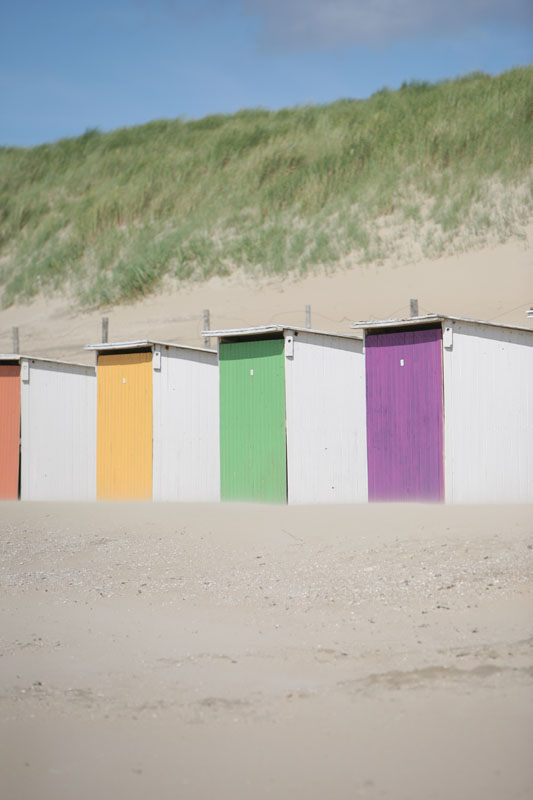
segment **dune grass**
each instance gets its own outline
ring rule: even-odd
[[[92,129],[79,137],[27,149],[0,147],[0,278],[4,305],[29,298],[42,291],[73,289],[82,305],[99,305],[130,299],[156,289],[165,276],[179,280],[200,280],[241,268],[266,274],[303,273],[318,266],[333,268],[348,257],[354,262],[369,263],[393,256],[435,255],[495,238],[503,240],[521,231],[533,208],[533,67],[515,69],[495,77],[477,73],[437,84],[411,83],[394,92],[384,89],[367,100],[341,100],[329,105],[299,107],[277,111],[249,110],[192,121],[163,120],[106,134]]]

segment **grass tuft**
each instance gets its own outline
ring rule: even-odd
[[[45,292],[74,289],[82,305],[109,304],[138,297],[158,288],[166,276],[177,281],[202,280],[239,268],[272,275],[334,267],[339,262],[361,263],[444,253],[521,234],[533,210],[533,67],[515,69],[495,77],[476,72],[453,81],[404,83],[397,92],[384,88],[365,101],[345,99],[328,105],[304,106],[272,112],[262,109],[244,110],[232,115],[212,115],[196,121],[158,120],[142,126],[105,133],[90,128],[82,136],[32,148],[0,148],[0,281],[3,305]]]

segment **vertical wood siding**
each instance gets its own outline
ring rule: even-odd
[[[285,411],[284,340],[280,338],[238,342],[221,342],[220,347],[220,450],[221,500],[285,503],[287,495]]]
[[[442,501],[444,497],[443,427],[442,332],[440,327],[431,329],[411,329],[366,335],[366,370],[368,483],[369,501]]]
[[[152,499],[152,356],[151,352],[99,354],[97,376],[97,498],[102,499]]]
[[[96,376],[94,368],[78,366],[66,366],[49,362],[29,361],[29,380],[21,383],[21,418],[22,422],[21,457],[21,498],[28,500],[68,500],[79,501],[94,500],[96,492]]]
[[[20,430],[20,364],[0,364],[0,499],[17,499],[19,482],[19,452]]]
[[[219,462],[219,408],[218,385],[218,359],[215,353],[188,350],[161,346],[161,369],[153,371],[154,391],[154,443],[153,494],[154,500],[195,502],[218,501],[220,497]]]
[[[453,330],[453,348],[443,350],[445,412],[446,500],[454,503],[533,502],[533,333],[455,321],[445,321]]]
[[[286,372],[288,490],[289,503],[363,502],[367,500],[366,453],[366,419],[364,385],[364,359],[362,342],[337,337],[299,332],[294,338],[294,356],[285,359]]]

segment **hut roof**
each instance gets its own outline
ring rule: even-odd
[[[74,367],[82,367],[90,369],[94,369],[94,366],[78,362],[70,362],[44,357],[40,357],[24,354],[18,354],[8,353],[4,354],[0,353],[0,362],[10,361],[11,362],[19,363],[23,360],[28,360],[36,362],[56,364],[61,366]]]
[[[315,335],[323,335],[358,340],[363,338],[354,334],[349,334],[308,328],[304,327],[288,325],[267,325],[252,327],[235,329],[202,331],[202,336],[207,337],[219,338],[266,335],[277,332],[282,333],[286,331],[295,332],[303,332]]]
[[[83,349],[100,352],[126,350],[141,349],[154,346],[169,347],[191,351],[198,351],[204,353],[209,352],[216,353],[216,350],[192,346],[178,344],[153,340],[134,340],[136,341],[113,342],[86,345]]]
[[[414,317],[394,319],[358,321],[354,322],[350,325],[350,329],[364,329],[407,326],[439,322],[447,320],[465,322],[471,324],[479,324],[501,328],[526,331],[533,333],[532,327],[521,326],[457,316],[433,313]]]

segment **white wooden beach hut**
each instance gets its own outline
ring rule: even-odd
[[[302,328],[271,325],[241,329],[206,331],[203,335],[218,338],[220,385],[220,480],[222,500],[284,503],[357,502],[367,500],[364,388],[364,364],[362,338]]]
[[[0,387],[0,396],[6,388],[10,393],[8,422],[4,416],[5,452],[7,469],[3,496],[15,498],[19,493],[22,500],[93,500],[95,496],[96,377],[94,367],[29,356],[0,354],[0,383],[5,383],[4,390]]]
[[[357,322],[350,327],[363,331],[365,337],[368,483],[370,500],[433,500],[454,503],[533,502],[533,329],[436,314],[407,319]]]
[[[85,348],[96,352],[97,363],[97,497],[101,499],[152,499],[160,501],[217,501],[219,497],[218,388],[217,351],[147,340],[89,345]]]

